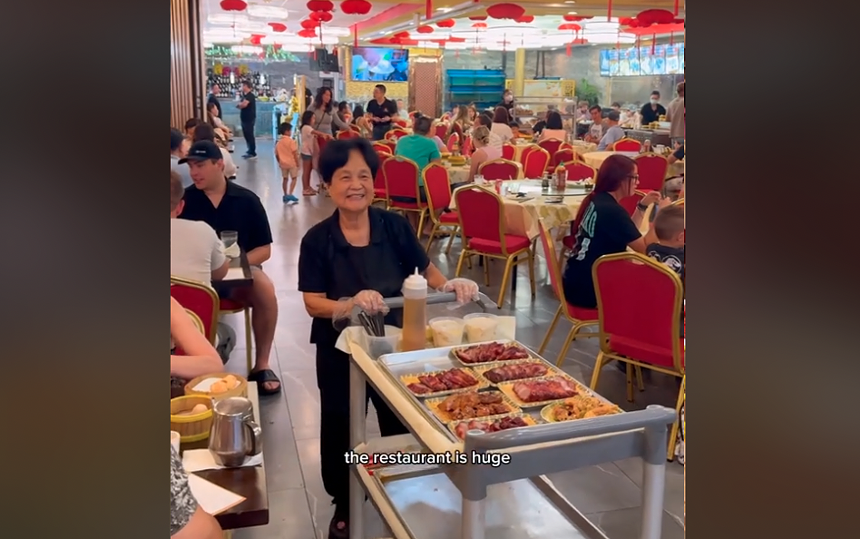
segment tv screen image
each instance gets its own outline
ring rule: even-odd
[[[353,81],[377,81],[381,82],[390,81],[408,81],[408,50],[368,47],[366,48],[354,48],[352,52],[352,61],[351,68]]]

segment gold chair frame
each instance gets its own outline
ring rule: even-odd
[[[483,163],[479,166],[478,174],[484,175],[481,173],[485,166],[492,164],[508,164],[515,165],[517,169],[517,177],[510,180],[521,179],[523,176],[523,166],[519,163],[501,158],[487,161]],[[486,180],[489,181],[498,181],[496,180]]]
[[[435,239],[435,235],[439,229],[443,227],[451,229],[445,253],[449,255],[451,250],[454,238],[457,232],[462,230],[459,223],[442,223],[436,215],[436,209],[433,203],[430,191],[427,187],[427,172],[433,167],[437,167],[443,169],[448,179],[448,190],[451,200],[453,200],[453,194],[450,188],[450,179],[447,169],[439,163],[429,163],[421,172],[424,182],[425,189],[427,196],[428,213],[433,225],[425,250],[428,254]],[[465,238],[461,237],[461,240],[465,246]]]
[[[395,207],[391,198],[387,169],[383,167],[383,174],[385,181],[386,194],[388,201],[388,205],[386,209],[393,211],[399,211],[405,215],[406,212],[419,213],[419,221],[416,234],[420,241],[424,222],[428,212],[429,205],[426,205],[422,208],[420,207],[422,203],[420,199],[420,186],[417,178],[423,173],[415,161],[402,156],[394,155],[385,162],[390,162],[394,160],[411,163],[415,168],[417,172],[415,180],[416,189],[415,194],[419,197],[415,200],[419,207],[416,209]]]
[[[610,147],[610,151],[622,151],[620,150],[616,150],[615,148],[619,143],[626,142],[635,142],[639,143],[639,148],[641,151],[642,145],[643,144],[639,140],[628,137],[622,137],[624,138],[620,139],[611,145],[613,146]],[[623,150],[626,151],[634,151],[632,150]]]

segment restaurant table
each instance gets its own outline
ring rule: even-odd
[[[448,172],[449,177],[449,181],[451,184],[464,183],[468,182],[470,167],[469,163],[462,165],[451,165],[448,161],[443,159],[443,163]]]
[[[239,257],[230,259],[230,264],[227,274],[223,279],[212,281],[212,285],[220,299],[227,299],[242,303],[248,300],[253,282],[253,275],[248,261],[246,252],[241,249]]]
[[[234,506],[215,516],[223,530],[228,530],[265,525],[269,523],[269,511],[265,467],[265,460],[261,466],[199,471],[194,474],[210,482],[246,498],[243,502]],[[253,404],[255,422],[260,425],[258,389],[256,382],[248,382],[248,398]],[[208,438],[199,442],[181,443],[180,452],[190,449],[208,449]]]

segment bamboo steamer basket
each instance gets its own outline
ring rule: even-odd
[[[213,402],[210,397],[201,395],[187,395],[171,399],[171,430],[180,433],[180,443],[196,442],[204,440],[209,437],[213,416],[212,406]],[[182,412],[192,410],[197,404],[204,404],[208,409],[204,412],[192,415],[176,415]]]
[[[241,375],[230,373],[214,373],[200,376],[189,381],[185,386],[185,396],[191,395],[206,396],[214,400],[220,400],[224,398],[240,396],[247,398],[248,394],[247,390],[248,384],[247,379]],[[213,393],[206,391],[198,391],[193,389],[201,382],[207,379],[214,378],[224,378],[231,375],[237,379],[239,383],[235,388],[219,393]]]

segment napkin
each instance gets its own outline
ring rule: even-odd
[[[183,454],[183,466],[187,473],[213,469],[223,469],[224,467],[217,464],[208,449],[198,449],[194,450],[186,450]],[[251,457],[246,457],[244,462],[241,467],[260,466],[263,462],[263,457],[262,453]]]
[[[189,474],[188,479],[188,485],[194,497],[202,509],[211,515],[216,515],[243,502],[246,498],[223,488],[213,483],[193,474]]]
[[[225,255],[230,258],[238,258],[240,255],[240,249],[237,243],[235,243],[223,251]]]

